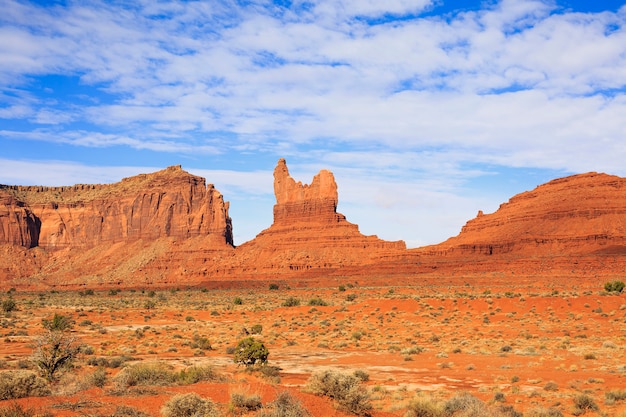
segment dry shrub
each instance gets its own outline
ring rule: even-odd
[[[172,366],[164,362],[154,361],[155,362],[138,363],[124,368],[113,379],[115,387],[113,391],[120,393],[129,387],[140,386],[186,385],[208,380],[217,381],[224,379],[218,374],[214,370],[211,366],[191,366],[180,371],[175,371]]]
[[[369,392],[361,384],[361,380],[355,376],[350,374],[345,374],[329,370],[314,373],[309,379],[307,383],[307,389],[314,394],[319,395],[326,396],[335,400],[339,407],[357,415],[368,415],[369,411],[372,407],[370,400]]]
[[[439,403],[432,399],[421,398],[417,398],[410,403],[407,411],[404,417],[444,417],[444,411],[443,406]]]
[[[173,367],[163,362],[148,362],[146,363],[139,363],[126,367],[115,376],[114,381],[118,386],[129,387],[143,385],[169,385],[174,383],[176,379],[176,374],[173,370]]]
[[[274,401],[268,404],[265,409],[259,412],[256,417],[311,417],[311,415],[307,409],[302,406],[301,402],[287,391],[284,391],[279,393]]]
[[[80,352],[80,348],[75,337],[61,330],[57,330],[53,327],[41,335],[35,340],[36,348],[31,359],[39,369],[42,375],[50,381],[55,379],[59,371],[69,368],[74,360]],[[62,324],[52,324],[49,326],[62,326]],[[55,320],[58,315],[55,314]]]
[[[15,371],[6,371],[0,372],[0,400],[14,399],[28,397],[38,397],[47,396],[51,394],[47,381],[33,373],[35,372],[21,370]]]
[[[230,402],[233,407],[244,410],[251,411],[257,410],[262,407],[261,397],[257,394],[248,394],[244,392],[236,392],[231,394],[230,398]]]
[[[502,405],[491,407],[486,404],[474,396],[466,392],[461,392],[446,401],[443,405],[443,410],[441,416],[466,417],[516,417],[523,415],[515,410],[514,410],[512,406],[504,406]]]
[[[54,417],[50,412],[38,412],[32,408],[25,408],[17,403],[13,403],[8,406],[4,407],[0,407],[0,417]]]
[[[586,413],[586,411],[597,411],[599,408],[593,399],[593,398],[588,395],[584,394],[579,394],[574,399],[574,409],[572,412],[573,415],[581,415]]]
[[[198,394],[191,392],[193,393],[180,394],[176,395],[165,403],[161,410],[161,414],[165,417],[217,417],[221,414],[216,406],[211,400],[202,398]]]
[[[544,408],[546,407],[537,407],[530,410],[525,413],[524,417],[563,417],[563,413],[558,409],[554,407]]]
[[[612,390],[605,393],[605,402],[607,405],[611,405],[618,401],[622,401],[622,400],[626,399],[626,390]]]
[[[223,377],[216,372],[210,365],[194,365],[180,371],[176,378],[178,383],[186,385],[196,383],[202,381],[222,381]]]
[[[115,412],[110,417],[149,417],[151,416],[133,407],[122,405],[117,406]]]

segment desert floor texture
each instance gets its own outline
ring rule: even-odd
[[[36,337],[42,333],[42,320],[57,314],[68,316],[74,321],[70,333],[84,348],[71,369],[59,372],[59,379],[50,384],[51,395],[0,401],[0,408],[20,406],[53,416],[112,416],[123,405],[137,415],[161,416],[162,406],[176,394],[194,392],[217,403],[222,415],[256,415],[260,411],[233,406],[233,393],[260,397],[262,405],[273,401],[279,392],[290,391],[313,416],[353,416],[328,397],[311,394],[307,389],[307,380],[317,371],[328,369],[348,373],[360,372],[372,404],[371,416],[405,416],[410,404],[417,400],[443,402],[460,393],[468,393],[482,401],[486,407],[513,415],[589,415],[626,416],[626,296],[605,293],[601,279],[536,281],[514,288],[511,279],[494,276],[479,280],[457,278],[456,282],[422,281],[413,285],[371,287],[359,282],[333,282],[322,288],[302,288],[206,290],[179,288],[155,291],[147,289],[17,292],[0,296],[14,300],[18,310],[2,313],[0,364],[3,372],[34,368],[31,361]],[[157,362],[176,370],[196,365],[210,367],[217,376],[211,380],[185,384],[116,387],[116,374],[132,364]],[[249,335],[263,342],[270,352],[268,364],[274,372],[247,369],[234,363],[232,349],[240,339]],[[581,408],[577,398],[583,396],[596,407]],[[92,384],[92,374],[105,369],[99,384]]]

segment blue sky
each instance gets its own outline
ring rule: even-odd
[[[364,233],[390,240],[404,239],[410,248],[440,242],[454,235],[480,210],[489,214],[514,195],[561,176],[591,171],[626,176],[626,6],[618,1],[446,1],[440,0],[184,1],[0,1],[0,172],[0,183],[54,185],[115,182],[121,178],[177,165],[214,183],[230,203],[236,244],[246,242],[271,224],[274,200],[272,171],[278,159],[285,157],[293,178],[307,184],[320,169],[331,169],[339,185],[339,210]]]

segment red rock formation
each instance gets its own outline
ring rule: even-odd
[[[460,234],[438,245],[408,250],[402,241],[388,242],[373,236],[365,236],[337,210],[338,190],[333,174],[323,169],[308,186],[290,177],[285,161],[280,159],[274,173],[275,206],[273,224],[254,239],[236,248],[232,246],[232,232],[227,203],[212,185],[175,167],[152,174],[136,176],[111,185],[80,185],[72,187],[0,187],[0,288],[54,285],[61,288],[126,286],[131,287],[205,285],[209,286],[254,285],[279,280],[293,286],[358,280],[372,285],[397,284],[418,284],[422,279],[451,284],[459,278],[491,287],[491,276],[506,277],[507,286],[512,282],[533,285],[533,280],[587,277],[620,278],[626,264],[626,179],[602,174],[590,173],[555,180],[512,198],[492,214],[480,214],[465,225]]]
[[[187,238],[206,235],[218,236],[224,243],[232,244],[231,220],[228,215],[228,204],[212,184],[207,187],[203,178],[190,175],[177,166],[154,173],[125,179],[118,183],[109,185],[78,185],[71,187],[5,187],[1,190],[0,233],[0,243],[17,244],[28,248],[36,246],[49,250],[57,250],[70,247],[90,248],[98,245],[141,240],[154,240],[162,237]]]
[[[554,180],[540,186],[533,190],[515,196],[505,203],[493,214],[485,215],[480,211],[477,217],[467,222],[460,234],[432,248],[442,254],[447,253],[482,254],[489,255],[507,253],[527,254],[532,255],[568,253],[585,253],[605,249],[622,247],[626,250],[626,179],[605,174],[587,173]]]
[[[276,198],[274,209],[274,221],[270,228],[263,231],[254,239],[237,248],[237,255],[229,268],[239,274],[244,273],[257,276],[269,275],[278,273],[284,276],[321,273],[325,273],[353,265],[370,265],[378,260],[381,256],[404,253],[406,246],[403,241],[391,242],[385,241],[373,236],[365,236],[360,233],[357,225],[348,222],[343,214],[337,212],[338,197],[337,186],[333,175],[330,171],[322,170],[313,179],[310,185],[297,182],[290,176],[285,160],[280,158],[274,172],[274,187]]]

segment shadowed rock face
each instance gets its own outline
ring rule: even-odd
[[[3,186],[0,190],[0,242],[23,246],[27,248],[40,247],[51,251],[71,247],[91,248],[98,245],[141,240],[154,240],[162,237],[187,238],[205,235],[216,235],[221,237],[226,244],[233,244],[231,221],[228,215],[228,204],[211,183],[207,188],[204,179],[186,173],[178,165],[152,174],[135,176],[110,185],[79,185],[68,187],[37,187]]]

